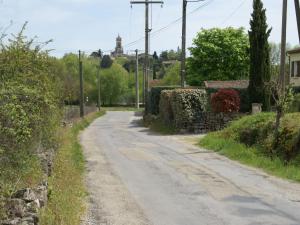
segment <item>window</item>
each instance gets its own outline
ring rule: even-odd
[[[292,61],[291,68],[291,77],[300,77],[300,61]]]

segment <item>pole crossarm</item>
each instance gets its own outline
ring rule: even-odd
[[[131,1],[130,4],[164,4],[164,2],[162,1]]]

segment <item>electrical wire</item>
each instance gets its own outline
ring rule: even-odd
[[[182,20],[182,17],[179,18],[171,22],[165,26],[160,28],[161,29],[156,30],[153,32],[152,33],[152,38],[156,36],[165,30],[169,29],[169,28],[178,23]],[[195,13],[201,9],[211,4],[215,0],[209,0],[187,14],[187,16],[191,15]],[[145,36],[123,46],[126,47],[130,47],[136,44],[145,39]]]
[[[169,23],[165,26],[158,29],[152,32],[151,35],[152,38],[157,36],[162,32],[170,28],[174,25],[182,21],[182,17],[179,18]],[[187,16],[189,16],[204,8],[214,2],[216,0],[208,0],[208,1],[204,3],[198,7],[188,13],[187,12]],[[137,44],[145,39],[145,36],[143,36],[136,40],[126,44],[122,47],[124,47],[128,48],[133,46]],[[113,49],[111,49],[102,51],[104,53],[109,53],[113,51]],[[93,50],[89,50],[86,52],[90,52],[91,53],[95,51]]]
[[[246,2],[248,0],[245,0],[241,2],[242,3],[238,5],[233,11],[233,12],[230,13],[229,16],[228,16],[222,21],[223,22],[219,24],[222,25],[223,25],[235,15],[239,10]]]

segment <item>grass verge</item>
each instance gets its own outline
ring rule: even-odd
[[[49,179],[49,188],[50,192],[48,205],[41,213],[41,225],[79,225],[81,217],[85,210],[85,206],[84,202],[87,194],[84,185],[84,158],[81,146],[78,139],[79,132],[86,128],[95,119],[105,114],[105,111],[101,111],[87,116],[86,118],[77,122],[70,128],[65,128],[62,132],[62,143],[55,158],[53,171],[52,175]]]
[[[249,147],[230,138],[225,138],[220,135],[221,131],[209,134],[200,140],[199,146],[212,150],[231,159],[253,167],[259,168],[268,173],[272,175],[291,180],[295,181],[300,182],[300,167],[299,163],[292,162],[287,165],[280,159],[276,157],[271,158],[263,153],[258,147]]]

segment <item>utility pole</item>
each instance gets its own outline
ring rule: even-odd
[[[149,90],[150,92],[149,85],[149,34],[151,30],[149,28],[149,5],[152,4],[161,4],[161,5],[165,2],[161,1],[156,1],[146,0],[144,1],[130,1],[131,5],[136,4],[144,4],[145,6],[145,51],[144,70],[144,75],[145,85],[144,89],[145,91],[144,95],[145,107],[145,111],[147,115],[149,111]]]
[[[135,74],[136,90],[136,108],[139,109],[139,62],[138,53],[138,49],[135,50],[136,54],[136,63]]]
[[[101,50],[98,51],[99,61],[97,78],[98,84],[98,102],[97,100],[98,109],[100,112],[101,106],[101,79],[100,75],[101,63],[102,54]]]
[[[187,3],[190,2],[196,2],[205,1],[203,0],[198,0],[192,1],[194,0],[189,1],[187,0],[183,0],[183,5],[182,22],[182,37],[181,62],[181,87],[183,88],[185,87],[186,71],[186,32],[187,8]]]
[[[295,4],[296,17],[297,21],[298,30],[299,44],[300,42],[300,7],[299,0],[294,0]]]
[[[83,65],[81,57],[81,52],[79,49],[79,70],[80,86],[80,117],[83,118],[84,116],[84,100],[83,83]]]
[[[181,57],[181,87],[184,88],[185,86],[186,67],[186,19],[187,5],[187,1],[185,0],[183,0],[183,8],[182,25],[182,50]]]
[[[282,92],[284,92],[286,83],[285,65],[286,59],[286,39],[287,21],[287,0],[283,0],[282,20],[282,28],[281,47],[281,55],[280,74],[280,81]]]

